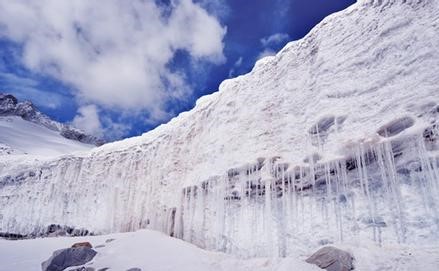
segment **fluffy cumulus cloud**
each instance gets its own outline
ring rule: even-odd
[[[149,120],[158,121],[167,118],[166,103],[172,100],[186,99],[191,93],[191,89],[182,71],[171,70],[168,65],[178,50],[185,50],[194,60],[218,63],[224,62],[223,49],[223,39],[226,29],[200,5],[190,0],[176,0],[165,6],[159,4],[155,1],[133,0],[77,0],[73,1],[43,0],[38,1],[28,0],[0,0],[0,38],[11,40],[20,45],[22,64],[33,72],[51,76],[70,86],[80,105],[96,105],[101,108],[137,113],[141,111],[147,112]],[[92,127],[99,128],[94,118],[99,112],[95,107],[82,107],[74,122],[78,124],[93,123]]]
[[[78,111],[78,115],[73,119],[72,124],[76,127],[94,135],[102,137],[103,136],[101,123],[98,112],[98,108],[94,105],[89,105],[81,107],[80,107]]]
[[[200,0],[196,3],[198,3],[205,9],[210,13],[221,19],[225,19],[229,17],[231,10],[228,4],[227,5],[227,0]]]

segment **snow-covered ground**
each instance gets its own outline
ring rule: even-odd
[[[51,130],[43,126],[25,120],[17,116],[8,116],[6,117],[0,117],[0,155],[5,154],[25,154],[41,156],[57,156],[67,154],[78,151],[87,151],[92,149],[95,145],[85,144],[77,141],[71,140],[61,136],[58,131]]]
[[[316,267],[305,262],[303,257],[281,261],[277,259],[266,259],[262,258],[245,260],[236,258],[230,255],[206,251],[178,239],[171,238],[161,233],[147,230],[143,230],[136,232],[115,234],[100,236],[47,238],[28,240],[12,241],[0,240],[0,271],[40,271],[42,262],[48,259],[55,250],[69,247],[76,242],[89,241],[94,247],[104,245],[95,249],[99,254],[86,266],[91,266],[97,269],[108,267],[112,270],[121,271],[136,267],[146,271],[216,271],[229,270],[243,271],[258,270],[262,271],[281,270],[321,270]],[[109,243],[105,241],[109,239],[115,239]]]
[[[91,242],[98,254],[92,261],[85,265],[93,267],[97,270],[101,268],[111,268],[108,270],[122,271],[137,267],[145,271],[262,271],[317,271],[322,269],[305,262],[306,258],[311,255],[313,251],[284,258],[261,258],[241,259],[230,255],[203,250],[181,240],[169,237],[161,233],[147,230],[142,230],[137,232],[113,234],[100,236],[47,238],[15,241],[0,240],[0,271],[40,271],[42,262],[48,259],[55,250],[68,247],[77,242],[87,241]],[[415,270],[436,271],[439,266],[439,247],[378,247],[371,244],[365,247],[358,247],[354,245],[344,245],[342,248],[353,253],[356,259],[354,262],[356,270],[369,271],[411,271]],[[115,239],[110,242],[105,242],[109,239]]]

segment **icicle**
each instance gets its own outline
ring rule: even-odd
[[[421,190],[423,194],[423,199],[425,208],[430,214],[432,216],[438,230],[439,230],[439,204],[437,203],[439,198],[439,189],[438,184],[439,180],[439,176],[437,172],[437,168],[436,159],[428,157],[427,152],[423,138],[419,136],[416,146],[418,153],[419,159],[421,163],[421,169],[422,181],[420,182]],[[423,184],[427,184],[424,186]]]
[[[373,235],[373,239],[376,243],[377,242],[377,238],[376,215],[373,209],[372,205],[373,205],[369,189],[369,180],[367,172],[367,167],[365,158],[366,152],[365,152],[363,144],[361,144],[358,149],[357,152],[357,168],[359,175],[361,185],[361,189],[365,196],[366,196],[367,202],[367,206],[369,214],[372,224]]]
[[[286,224],[287,214],[287,198],[285,180],[285,168],[283,164],[281,167],[281,198],[276,201],[280,201],[281,205],[281,210],[277,213],[281,214],[278,216],[279,226],[278,235],[279,251],[279,255],[277,256],[284,257],[286,256],[286,249],[287,245],[286,238],[286,228],[287,222]]]
[[[389,143],[385,143],[378,146],[377,151],[376,149],[378,162],[382,178],[384,185],[384,194],[387,199],[390,208],[390,212],[392,216],[392,223],[394,227],[398,243],[403,242],[404,238],[403,222],[400,197],[396,196],[399,194],[399,186],[396,185],[395,180],[394,170],[393,159],[393,154],[389,148]],[[392,155],[392,159],[389,159],[389,155]]]

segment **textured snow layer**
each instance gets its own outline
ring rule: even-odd
[[[77,141],[67,139],[63,137],[57,132],[15,116],[10,116],[8,117],[0,117],[0,144],[4,147],[0,147],[0,154],[25,154],[45,156],[57,156],[70,153],[77,151],[87,151],[93,148],[95,146],[89,144],[85,144]]]
[[[41,263],[49,258],[53,251],[69,247],[76,242],[89,241],[98,253],[94,259],[84,266],[100,270],[100,268],[111,268],[108,270],[127,270],[131,268],[140,268],[144,271],[168,271],[172,270],[189,271],[286,271],[294,270],[307,271],[313,271],[323,270],[316,266],[306,263],[305,259],[315,251],[310,251],[287,258],[260,258],[245,260],[239,259],[229,255],[205,251],[186,243],[159,233],[146,230],[136,232],[77,238],[65,237],[15,241],[0,240],[0,271],[22,270],[29,271],[41,271]],[[356,270],[376,271],[381,270],[410,271],[414,270],[435,271],[439,265],[439,249],[431,247],[410,247],[406,246],[380,247],[369,245],[361,248],[354,245],[346,245],[343,249],[352,252],[356,259],[354,262]],[[105,241],[109,239],[114,239],[110,242]]]
[[[289,44],[275,56],[262,59],[249,74],[223,82],[218,92],[200,99],[194,109],[141,136],[105,145],[86,154],[68,156],[44,162],[0,163],[0,231],[27,233],[39,232],[52,223],[89,229],[94,232],[128,231],[146,227],[160,230],[203,247],[247,256],[264,255],[292,255],[328,243],[345,243],[348,239],[364,245],[370,241],[386,246],[402,243],[437,246],[439,238],[439,173],[438,168],[439,72],[439,2],[423,0],[411,1],[384,0],[380,1],[361,1],[344,11],[330,16],[317,26],[304,39]]]

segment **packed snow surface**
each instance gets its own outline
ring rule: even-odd
[[[19,161],[0,163],[0,231],[33,235],[45,232],[48,225],[55,224],[87,229],[95,233],[131,231],[143,228],[155,229],[205,248],[247,257],[259,256],[272,257],[297,255],[330,243],[343,244],[353,242],[365,248],[370,242],[383,248],[402,245],[438,247],[439,241],[439,71],[439,2],[423,0],[362,0],[346,10],[328,17],[311,31],[304,39],[289,44],[275,56],[259,60],[249,74],[223,82],[216,93],[199,99],[194,109],[141,136],[105,145],[80,155],[76,154],[46,161]]]
[[[77,151],[86,151],[91,150],[94,146],[89,144],[85,144],[77,141],[71,140],[61,136],[58,131],[51,130],[43,126],[24,120],[20,117],[16,116],[10,116],[4,117],[0,116],[0,155],[5,154],[25,154],[45,156],[57,156],[71,153]]]
[[[0,271],[20,270],[25,271],[40,271],[42,262],[48,259],[54,250],[71,247],[75,243],[85,241],[91,242],[98,254],[87,266],[93,267],[97,270],[104,268],[111,270],[127,270],[131,268],[140,268],[144,271],[169,271],[173,270],[186,271],[223,271],[230,270],[243,271],[258,270],[262,271],[283,270],[305,270],[321,270],[317,267],[309,264],[302,259],[289,259],[282,262],[278,260],[264,258],[248,260],[244,260],[220,253],[209,252],[182,241],[154,231],[143,230],[137,232],[77,238],[69,237],[49,238],[15,241],[0,240]]]
[[[293,270],[308,271],[314,271],[323,270],[316,266],[306,263],[305,259],[315,251],[308,251],[304,253],[285,258],[265,258],[243,259],[237,258],[231,255],[206,251],[182,241],[157,232],[145,230],[135,232],[105,235],[101,236],[45,238],[15,241],[0,240],[0,271],[40,271],[42,262],[48,259],[55,250],[71,247],[74,243],[86,241],[90,242],[98,253],[95,258],[84,266],[92,267],[96,270],[103,268],[109,268],[109,270],[127,270],[131,268],[139,268],[143,271],[231,271],[289,271]],[[356,258],[354,262],[356,270],[376,271],[380,270],[409,271],[416,270],[435,271],[439,265],[438,248],[426,247],[379,247],[371,245],[359,249],[353,245],[347,245],[342,248],[352,252]],[[72,271],[77,268],[67,268]]]

